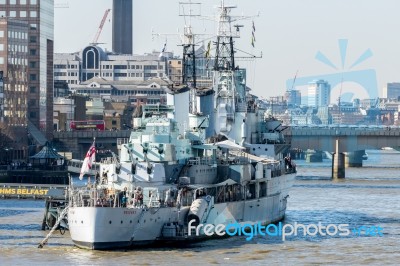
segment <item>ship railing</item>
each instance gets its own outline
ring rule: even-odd
[[[248,153],[239,151],[231,151],[233,150],[229,151],[229,155],[227,159],[226,158],[224,154],[221,158],[221,163],[232,164],[240,164],[238,165],[248,164],[249,162],[249,158]]]
[[[82,187],[69,190],[69,201],[71,206],[76,207],[102,207],[125,208],[150,208],[171,207],[175,206],[175,199],[169,199],[165,203],[164,199],[168,190],[160,192],[153,190],[151,196],[145,200],[140,200],[139,194],[128,190],[125,195],[121,193],[125,192],[121,190],[116,190],[104,187]]]
[[[117,138],[117,146],[118,146],[129,143],[129,138]]]
[[[191,165],[210,165],[214,163],[213,159],[210,157],[197,157],[189,159],[188,164]]]

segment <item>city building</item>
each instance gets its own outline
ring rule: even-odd
[[[54,55],[54,77],[56,81],[64,80],[70,85],[76,85],[96,77],[100,77],[109,81],[142,81],[156,77],[163,78],[168,77],[168,58],[173,58],[173,53],[164,53],[168,57],[164,58],[159,57],[160,52],[155,52],[143,55],[121,55],[105,51],[100,46],[92,45],[84,48],[81,52],[67,54],[63,53]]]
[[[47,138],[51,138],[53,130],[53,51],[54,29],[54,0],[0,0],[0,16],[9,19],[15,19],[26,22],[25,28],[26,38],[22,38],[21,35],[10,35],[16,42],[16,39],[26,39],[28,45],[17,44],[18,47],[4,46],[4,49],[10,52],[14,52],[14,65],[19,55],[24,56],[23,53],[27,53],[27,67],[26,76],[28,85],[27,94],[27,112],[26,116],[33,126],[38,128],[45,133]],[[10,76],[9,72],[3,72],[6,79]],[[17,89],[22,90],[17,85]]]
[[[310,81],[308,88],[308,93],[307,97],[308,101],[308,105],[309,107],[313,107],[328,106],[330,103],[330,96],[331,88],[327,81],[321,80],[315,80],[311,82]]]
[[[86,102],[86,119],[89,120],[102,120],[104,117],[104,103],[102,99],[100,98],[89,98]]]
[[[171,83],[169,79],[164,79],[156,78],[143,81],[110,81],[100,77],[96,77],[77,85],[70,85],[70,88],[74,93],[86,95],[92,98],[99,98],[103,100],[112,100],[122,102],[130,101],[133,105],[140,104],[150,104],[165,103],[166,99],[166,95],[165,90]]]
[[[329,114],[331,115],[332,123],[332,124],[339,125],[357,125],[367,123],[367,116],[362,113],[361,113],[359,108],[353,106],[353,103],[343,103],[339,106],[335,104],[329,107]]]
[[[60,81],[64,81],[68,84],[79,84],[81,79],[80,75],[81,71],[81,61],[78,53],[54,53],[54,82]]]
[[[70,130],[70,125],[72,121],[79,121],[86,120],[86,97],[79,95],[71,95],[67,97],[54,97],[54,113],[53,124],[54,130],[59,131],[57,130],[66,131]]]
[[[170,79],[173,83],[175,85],[180,85],[182,82],[182,69],[183,71],[182,64],[182,59],[175,59],[173,58],[168,60],[168,75]]]
[[[113,52],[120,54],[129,54],[129,55],[133,53],[133,24],[132,15],[133,11],[132,4],[132,0],[113,0],[113,6],[112,10],[113,14],[112,22],[113,20],[112,39],[112,46]]]
[[[287,92],[286,90],[285,96],[287,103],[288,107],[291,108],[297,107],[301,105],[301,92],[298,90],[288,90]]]
[[[16,20],[15,18],[10,18],[4,17],[0,19],[0,71],[2,71],[4,86],[2,102],[1,104],[3,111],[1,115],[1,120],[9,126],[14,127],[27,127],[27,94],[28,82],[27,77],[28,59],[28,23],[25,21]]]
[[[25,159],[27,155],[26,146],[28,142],[28,136],[26,128],[28,124],[27,118],[28,104],[27,96],[28,88],[28,78],[27,74],[28,66],[28,34],[29,24],[25,21],[18,20],[16,17],[8,17],[4,16],[0,18],[0,124],[0,148],[0,152],[6,151],[6,156],[2,159],[9,161],[15,159]],[[0,6],[0,14],[7,14],[7,12],[3,11]]]
[[[3,123],[4,121],[4,90],[3,73],[4,73],[1,69],[0,71],[0,122]]]
[[[54,98],[59,97],[65,97],[69,95],[70,93],[69,87],[67,82],[62,80],[55,80],[54,83]]]
[[[115,130],[128,129],[132,127],[132,121],[133,107],[127,102],[121,103],[123,102],[119,102],[106,101],[104,104],[104,114],[105,130]]]
[[[96,45],[91,45],[86,47],[79,52],[71,53],[58,53],[54,55],[54,81],[66,81],[70,88],[95,77],[99,77],[105,80],[118,82],[125,81],[140,82],[155,78],[170,79],[174,85],[179,85],[182,83],[183,67],[183,60],[170,52],[155,52],[139,55],[117,54],[107,51]],[[208,60],[204,58],[204,47],[202,46],[196,50],[197,59],[195,64],[196,66],[196,83],[198,88],[210,87],[212,85],[211,68],[213,60]]]
[[[383,98],[391,99],[395,99],[397,100],[400,96],[400,83],[393,82],[395,83],[387,83],[387,86],[383,88]]]
[[[372,108],[376,108],[379,102],[379,98],[374,98],[372,99],[361,99],[360,102],[360,107],[365,110]]]
[[[320,120],[322,125],[328,125],[332,123],[332,117],[330,113],[328,105],[323,107],[319,107],[317,111],[317,116]]]

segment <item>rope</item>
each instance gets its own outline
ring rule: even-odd
[[[135,237],[135,235],[138,229],[141,227],[142,223],[140,221],[144,215],[146,210],[147,209],[142,209],[142,212],[140,216],[139,217],[138,222],[138,226],[135,228],[131,238],[133,240]]]
[[[48,234],[43,240],[40,244],[39,242],[38,248],[43,248],[46,244],[48,240],[53,233],[58,227],[61,221],[66,215],[69,208],[68,204],[63,211],[62,211],[55,224],[51,230]]]

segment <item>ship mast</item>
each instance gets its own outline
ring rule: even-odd
[[[216,51],[214,69],[215,71],[226,70],[235,70],[234,43],[233,38],[240,38],[239,30],[242,25],[235,25],[236,29],[236,32],[232,32],[232,23],[235,19],[230,15],[231,9],[236,8],[236,6],[229,6],[225,5],[225,1],[222,0],[218,19],[218,29],[216,45]]]
[[[196,95],[197,89],[196,70],[196,66],[195,35],[192,28],[191,21],[192,17],[197,17],[201,15],[197,13],[192,8],[197,5],[200,7],[201,3],[195,3],[190,0],[187,2],[180,2],[180,10],[182,10],[182,14],[179,16],[183,16],[185,20],[184,32],[183,40],[182,73],[182,84],[188,86],[190,90],[189,101],[189,113],[193,114],[197,114],[197,106]],[[188,10],[185,9],[188,8]]]
[[[241,25],[233,24],[237,21],[247,19],[251,17],[239,16],[232,16],[231,11],[237,7],[226,5],[224,0],[221,0],[221,4],[218,8],[219,10],[217,19],[218,21],[217,33],[215,45],[216,49],[215,54],[215,60],[213,70],[214,109],[214,117],[217,118],[214,129],[216,135],[223,135],[229,139],[233,140],[237,143],[243,144],[246,139],[247,102],[246,93],[246,70],[238,67],[235,61],[235,55],[236,51],[234,47],[234,40],[240,37],[240,31]]]

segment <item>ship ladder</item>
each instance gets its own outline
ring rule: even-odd
[[[50,237],[58,227],[61,221],[66,215],[68,211],[69,207],[68,204],[63,211],[61,213],[56,222],[51,230],[43,240],[38,246],[38,248],[42,248],[45,246],[48,241],[48,240]]]

